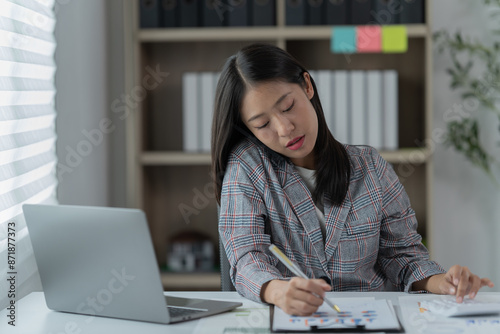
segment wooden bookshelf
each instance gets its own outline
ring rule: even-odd
[[[169,238],[175,234],[184,231],[199,231],[208,235],[214,243],[218,246],[216,203],[207,190],[211,187],[210,166],[210,155],[206,153],[186,153],[182,151],[182,73],[186,71],[220,71],[225,59],[244,46],[254,42],[269,42],[287,50],[303,63],[309,69],[351,70],[394,69],[398,70],[399,108],[399,142],[401,148],[395,151],[381,151],[382,156],[393,165],[409,195],[419,221],[419,230],[429,242],[432,207],[432,160],[433,148],[430,142],[432,127],[432,38],[430,0],[426,0],[426,24],[407,25],[408,39],[408,52],[400,54],[350,54],[350,61],[346,62],[346,55],[329,53],[329,49],[332,27],[326,26],[289,27],[285,25],[285,0],[277,0],[277,25],[272,27],[240,27],[139,29],[138,18],[138,4],[136,0],[124,4],[126,93],[134,92],[134,87],[141,86],[147,67],[154,68],[158,66],[169,74],[158,88],[146,92],[148,96],[136,101],[138,106],[128,106],[126,122],[127,140],[127,200],[130,207],[142,208],[147,214],[157,257],[160,265],[164,265]],[[168,275],[164,277],[165,286],[196,290],[213,289],[217,284],[213,274],[207,280],[198,274]],[[208,203],[186,222],[179,212],[179,205],[192,203],[196,190],[207,194]]]

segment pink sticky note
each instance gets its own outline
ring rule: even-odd
[[[358,26],[356,29],[357,34],[356,35],[357,40],[356,43],[358,52],[382,52],[381,27],[378,25],[365,25],[363,26]]]

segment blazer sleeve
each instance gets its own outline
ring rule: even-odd
[[[229,160],[224,179],[221,192],[221,201],[219,217],[219,234],[230,264],[230,276],[233,284],[240,295],[257,302],[261,302],[260,293],[263,284],[274,279],[283,279],[282,275],[276,268],[277,261],[268,249],[271,243],[271,236],[266,231],[265,225],[267,217],[263,196],[265,185],[263,181],[263,172],[262,165],[253,168],[233,156]]]
[[[382,215],[379,251],[378,261],[390,281],[405,292],[409,292],[413,283],[436,274],[445,273],[444,269],[437,263],[430,260],[428,251],[421,241],[421,236],[417,232],[417,222],[415,212],[411,207],[409,198],[391,165],[386,162],[375,149],[372,149],[372,156],[381,185],[382,203]]]

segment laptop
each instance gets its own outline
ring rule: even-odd
[[[47,307],[52,310],[79,314],[117,318],[166,324],[204,317],[235,309],[243,304],[238,302],[173,297],[164,295],[158,267],[144,211],[134,209],[55,205],[24,204],[23,210],[37,263]]]

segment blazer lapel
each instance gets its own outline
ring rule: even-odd
[[[308,236],[312,246],[324,270],[327,271],[327,265],[323,238],[316,211],[315,206],[310,193],[305,184],[300,176],[290,164],[286,164],[286,171],[282,186],[284,191],[285,196],[290,205],[291,208],[302,225]],[[305,191],[309,196],[304,196]]]
[[[345,198],[343,202],[340,206],[331,205],[331,201],[327,200],[326,196],[324,197],[325,203],[325,219],[326,227],[325,250],[327,263],[330,263],[334,253],[338,245],[339,240],[343,231],[345,227],[345,222],[352,205],[350,198],[350,192],[348,191]]]

